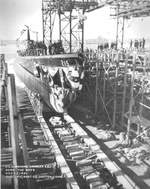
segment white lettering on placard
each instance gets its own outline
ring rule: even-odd
[[[69,65],[69,64],[68,60],[61,60],[61,63],[63,67],[68,67]]]

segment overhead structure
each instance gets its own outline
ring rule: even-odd
[[[83,52],[84,46],[84,22],[86,18],[85,13],[90,12],[108,5],[115,10],[111,16],[117,17],[116,36],[116,41],[117,47],[119,42],[121,47],[123,47],[124,35],[124,29],[125,19],[130,19],[128,18],[133,17],[150,16],[150,1],[148,0],[92,0],[42,0],[42,10],[43,32],[43,41],[47,46],[53,42],[54,36],[58,35],[58,39],[62,41],[64,47],[67,52],[71,52],[81,49]],[[53,28],[57,24],[57,31]]]
[[[83,51],[84,47],[84,21],[86,18],[84,14],[87,12],[92,11],[100,7],[102,2],[101,0],[42,0],[42,11],[43,31],[43,41],[47,46],[53,42],[54,28],[54,24],[55,26],[57,21],[58,21],[59,31],[54,31],[56,36],[56,32],[57,32],[59,37],[58,37],[60,41],[62,41],[64,47],[67,53],[68,52],[73,52],[79,50],[79,49]]]
[[[118,0],[114,0],[111,5],[116,7],[116,10],[114,15],[112,15],[117,17],[117,23],[116,40],[117,47],[120,41],[121,47],[122,48],[123,48],[124,34],[124,25],[125,19],[130,19],[132,17],[143,17],[150,16],[150,1],[148,0]],[[119,34],[119,26],[121,29],[120,36]]]
[[[150,1],[148,0],[131,0],[133,1],[129,0],[115,0],[112,2],[112,6],[113,5],[119,6],[119,10],[118,15],[116,13],[116,16],[128,18],[132,17],[130,16],[135,17],[150,16]]]
[[[117,49],[119,45],[119,47],[123,48],[124,36],[124,29],[125,19],[129,19],[132,17],[143,17],[150,16],[150,1],[148,0],[104,0],[100,2],[102,3],[98,6],[101,7],[109,5],[115,10],[113,14],[110,16],[114,16],[117,20],[116,33],[116,43]]]
[[[149,16],[150,16],[150,1],[148,0],[99,0],[97,7],[95,7],[92,9],[86,11],[89,12],[92,10],[96,10],[95,9],[103,7],[109,5],[112,7],[116,7],[119,6],[119,11],[117,16],[117,12],[113,15],[116,16],[122,17],[124,16],[129,18],[130,16],[134,17]]]

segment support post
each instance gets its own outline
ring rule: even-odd
[[[29,156],[27,149],[27,146],[24,132],[22,120],[21,115],[22,114],[18,113],[19,119],[19,132],[21,137],[22,143],[22,149],[23,153],[24,165],[28,167],[30,165]],[[30,179],[27,178],[27,189],[33,188],[31,186],[31,184]]]
[[[123,93],[122,108],[121,122],[121,126],[123,129],[124,123],[124,115],[125,111],[126,97],[126,93],[127,79],[127,75],[128,61],[128,55],[127,53],[125,60],[125,67],[124,80]]]
[[[50,18],[50,46],[52,43],[52,14],[51,7],[50,8],[50,16],[49,14]],[[51,6],[51,4],[49,5]]]
[[[84,51],[84,22],[83,20],[82,27],[82,54]]]
[[[42,27],[43,31],[42,29],[43,39],[43,43],[45,43],[45,39],[44,41],[45,37],[45,33],[44,29],[45,31],[44,22],[44,2],[43,1],[45,0],[42,0]]]
[[[144,81],[145,83],[144,79],[146,75],[146,55],[144,58],[143,72],[142,85],[141,84],[142,91],[142,95],[141,93],[142,97],[141,95],[141,101],[143,105],[144,97]],[[139,119],[141,119],[142,115],[143,107],[144,106],[140,105],[139,114]],[[141,134],[140,133],[140,126],[141,124],[138,125],[137,135]]]
[[[61,11],[60,13],[61,10],[59,8],[59,39],[61,42],[61,33],[62,35],[61,30]]]
[[[17,158],[19,154],[19,146],[18,129],[18,121],[17,108],[16,96],[15,85],[15,81],[14,74],[13,76],[12,74],[8,76],[8,87],[7,85],[8,91],[8,97],[9,109],[10,123],[11,139],[11,143],[13,151],[13,166],[16,167],[17,167]],[[14,188],[17,189],[19,188],[19,185],[17,176],[14,173]]]
[[[105,104],[106,89],[106,78],[105,73],[106,75],[104,68],[103,71],[103,100]]]
[[[97,114],[98,104],[98,62],[96,62],[96,84],[95,97],[95,116]]]
[[[72,8],[70,11],[69,21],[70,29],[69,33],[70,37],[69,44],[70,54],[72,51]]]
[[[127,133],[126,138],[129,143],[129,139],[130,135],[129,137],[130,132],[131,122],[132,116],[133,104],[134,100],[134,96],[133,95],[135,94],[133,93],[134,91],[133,92],[134,88],[135,72],[136,56],[134,53],[133,58],[133,73],[131,83],[130,101],[129,108],[129,116],[127,126]]]
[[[124,27],[125,21],[125,17],[123,16],[122,31],[122,37],[121,44],[121,48],[123,48],[124,42]]]
[[[84,51],[84,19],[82,22],[82,41],[81,48],[83,54]],[[84,15],[84,10],[83,13]]]
[[[116,33],[116,49],[118,49],[118,36],[119,30],[118,32],[119,28],[119,4],[117,4],[117,20]]]
[[[117,106],[117,91],[118,77],[119,62],[119,54],[117,54],[116,68],[115,75],[115,79],[114,94],[114,101],[113,116],[113,129],[115,129],[116,125],[116,120]]]
[[[80,42],[82,42],[81,46],[82,54],[84,51],[84,18],[82,21],[82,41]],[[82,14],[84,15],[85,11],[85,9],[84,7]],[[84,0],[83,0],[83,4],[84,2]]]

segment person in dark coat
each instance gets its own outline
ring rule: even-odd
[[[130,44],[130,49],[132,49],[133,41],[131,39]]]
[[[144,50],[145,46],[145,39],[143,37],[142,42],[142,47]]]
[[[142,40],[139,40],[139,46],[141,50],[142,47]]]

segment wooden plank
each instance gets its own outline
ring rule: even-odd
[[[97,144],[95,140],[89,137],[88,136],[86,132],[82,129],[78,123],[76,123],[74,119],[67,114],[65,114],[64,117],[68,124],[69,122],[76,132],[76,134],[83,137],[85,142],[89,147],[90,145],[91,150],[96,153],[97,156],[102,160],[103,160],[106,167],[107,168],[112,172],[110,173],[119,173],[119,175],[116,175],[116,176],[118,180],[125,188],[130,189],[139,189],[139,188],[132,180],[132,178],[129,178],[118,166],[115,162],[111,161],[105,153],[101,150],[99,145]]]
[[[18,121],[13,118],[17,116],[15,111],[13,110],[16,108],[16,104],[13,103],[15,103],[14,99],[16,96],[15,97],[15,92],[13,91],[14,87],[13,85],[15,85],[14,78],[13,74],[12,76],[11,74],[8,78],[8,84],[7,88],[9,96],[8,94],[9,115],[10,117],[10,123],[11,139],[11,143],[13,151],[13,166],[16,167],[17,167],[17,153],[19,150],[18,139],[18,135],[17,137],[18,133],[17,125],[18,123],[16,122]],[[14,175],[14,188],[17,189],[19,188],[19,184],[18,179],[16,175]]]
[[[51,148],[51,145],[53,149],[56,157],[56,161],[60,167],[62,174],[64,174],[66,179],[68,183],[72,189],[79,189],[79,187],[69,167],[58,146],[49,128],[42,115],[42,114],[38,113],[41,111],[36,111],[36,109],[41,108],[37,106],[41,103],[38,103],[38,105],[34,103],[35,98],[33,99],[32,100],[29,95],[29,98],[33,108],[35,112],[39,122],[41,126],[41,128],[44,134],[44,138],[45,137],[47,142],[50,146]],[[27,89],[28,95],[30,90],[28,90]]]
[[[27,150],[27,146],[24,132],[22,120],[20,113],[19,114],[19,132],[21,136],[22,144],[23,157],[25,166],[29,167],[30,166],[29,155]],[[26,181],[27,179],[27,189],[29,189],[33,188],[33,186],[31,182],[30,183],[30,179],[27,178]]]

